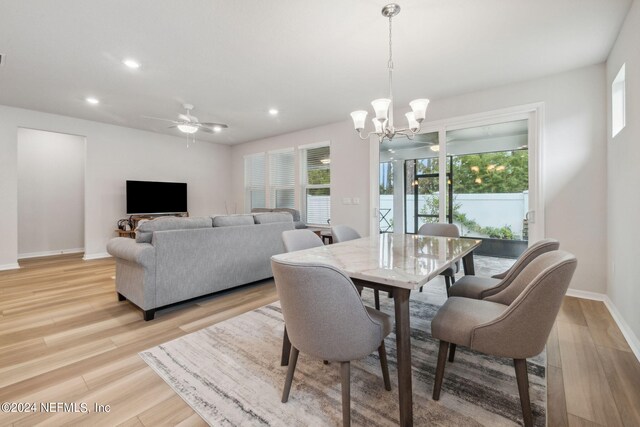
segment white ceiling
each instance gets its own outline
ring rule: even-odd
[[[202,121],[226,122],[231,128],[218,135],[198,135],[203,139],[224,143],[237,143],[348,119],[352,109],[369,109],[371,99],[386,96],[387,22],[379,13],[385,1],[361,0],[340,1],[260,0],[0,0],[0,54],[5,55],[0,70],[0,103],[158,132],[180,134],[139,116],[175,117],[185,101],[195,105],[194,114]],[[439,98],[508,83],[525,80],[605,61],[632,0],[400,0],[402,11],[394,20],[395,97],[400,106],[417,97]],[[141,62],[141,69],[134,71],[122,66],[121,60],[131,57]],[[95,95],[102,103],[91,107],[83,99]],[[266,112],[272,106],[281,112],[275,119]]]

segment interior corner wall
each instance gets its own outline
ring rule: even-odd
[[[561,248],[576,254],[579,264],[571,285],[573,289],[602,293],[606,290],[606,150],[605,65],[598,64],[539,79],[516,83],[444,99],[432,100],[427,115],[429,122],[539,102],[545,102],[543,168],[545,219],[545,236],[560,239]],[[371,185],[378,185],[369,179],[369,145],[355,135],[350,119],[346,121],[238,145],[232,147],[232,178],[233,194],[240,211],[244,205],[243,176],[243,155],[321,141],[332,140],[332,222],[350,224],[365,236],[369,234],[369,193]],[[345,198],[360,197],[360,205],[343,205],[341,200]],[[415,87],[413,93],[429,92]]]
[[[15,265],[17,257],[18,242],[17,233],[17,136],[19,127],[86,136],[85,183],[85,254],[86,258],[106,256],[106,242],[115,236],[116,220],[126,217],[125,184],[126,179],[186,182],[188,186],[188,208],[192,216],[212,215],[225,212],[225,202],[229,200],[231,151],[229,146],[201,141],[187,148],[185,139],[177,137],[52,114],[4,106],[0,106],[0,237],[0,269]]]
[[[329,141],[331,145],[331,224],[347,224],[355,228],[361,235],[365,236],[369,234],[369,208],[370,204],[369,171],[369,141],[363,141],[356,135],[350,122],[345,121],[232,146],[232,193],[234,197],[234,206],[239,214],[244,212],[244,156],[250,154]],[[355,199],[359,199],[359,204],[343,203],[344,199]],[[300,187],[296,186],[296,200],[300,200]],[[296,164],[299,171],[299,152],[297,152]]]
[[[73,252],[82,252],[84,248],[84,184],[85,138],[81,136],[20,128],[18,132],[18,252],[19,258]]]
[[[640,287],[635,265],[638,261],[640,234],[638,219],[640,211],[640,169],[637,164],[640,157],[640,51],[637,44],[640,39],[640,2],[636,0],[633,3],[608,59],[606,64],[607,72],[608,139],[607,152],[608,212],[607,224],[608,232],[608,281],[607,294],[634,334],[636,338],[640,337],[640,311],[637,306],[640,301]],[[611,86],[623,63],[625,64],[626,86],[625,90],[626,106],[626,126],[613,138],[611,134]],[[635,345],[639,348],[640,344],[636,339]]]

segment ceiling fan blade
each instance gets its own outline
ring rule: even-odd
[[[199,130],[206,133],[210,133],[210,134],[214,133],[214,131],[206,127],[198,126]]]
[[[140,116],[143,118],[155,120],[163,121],[171,123],[181,123],[174,120],[163,118],[154,117],[150,116]]]
[[[228,128],[228,125],[219,123],[205,122],[203,122],[198,124],[211,128],[216,127],[216,126],[224,129]]]

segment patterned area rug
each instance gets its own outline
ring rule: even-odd
[[[277,302],[140,353],[141,357],[210,425],[320,426],[342,424],[339,363],[327,364],[300,354],[289,400],[285,405],[280,400],[287,368],[279,365],[284,322]],[[444,299],[444,292],[437,279],[422,293],[412,292],[411,308],[414,414],[414,425],[478,425],[497,426],[522,424],[522,418],[512,360],[490,357],[459,347],[455,363],[447,363],[440,401],[436,402],[431,399],[438,344],[430,335],[430,322]],[[351,365],[351,408],[353,425],[390,426],[398,424],[397,373],[395,338],[393,332],[386,341],[392,384],[391,393],[384,390],[377,352]],[[530,393],[536,425],[544,426],[546,398],[545,353],[529,360]],[[393,301],[382,295],[382,311],[393,314]],[[365,302],[372,305],[372,291],[364,291]]]

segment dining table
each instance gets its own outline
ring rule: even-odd
[[[272,258],[279,261],[321,263],[338,268],[350,277],[356,285],[388,292],[392,295],[394,302],[396,333],[399,409],[400,426],[413,426],[413,406],[410,325],[410,292],[417,290],[445,270],[461,260],[466,275],[474,275],[473,251],[481,244],[481,240],[469,238],[453,238],[394,233],[381,233],[381,234],[309,249],[276,255]],[[288,362],[290,344],[285,330],[281,363],[285,366]]]

